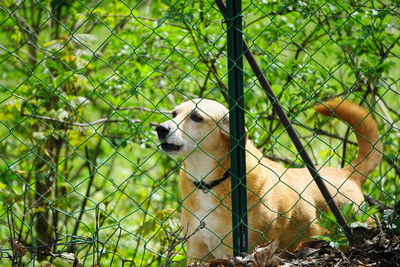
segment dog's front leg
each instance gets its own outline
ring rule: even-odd
[[[207,261],[214,259],[214,257],[210,252],[208,247],[205,242],[201,238],[197,236],[193,236],[186,243],[187,247],[188,265],[193,263]]]
[[[203,229],[205,224],[200,224],[188,211],[184,210],[182,214],[181,223],[185,226],[183,230],[186,238],[186,246],[187,250],[188,264],[204,261],[211,260],[215,258],[211,253],[209,248],[204,237],[203,232],[207,229]]]

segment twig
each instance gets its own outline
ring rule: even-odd
[[[149,112],[160,114],[169,114],[173,113],[171,111],[161,110],[157,110],[141,107],[117,107],[116,110],[137,110]]]
[[[383,153],[383,158],[389,163],[399,177],[400,177],[400,168],[393,159],[392,159],[388,156],[384,154]]]
[[[222,81],[218,75],[218,73],[214,63],[215,63],[215,59],[210,61],[206,59],[206,57],[202,52],[200,48],[197,43],[197,40],[193,33],[190,29],[189,25],[184,21],[184,23],[186,27],[189,31],[189,34],[191,38],[192,39],[197,52],[199,55],[201,59],[201,60],[211,72],[216,80],[217,83],[219,87],[223,88],[226,92],[228,92],[228,88]],[[221,50],[219,54],[218,52],[218,56],[221,52]],[[208,64],[211,63],[211,65]]]
[[[299,12],[298,10],[294,9],[290,10],[290,9],[281,8],[280,10],[275,12],[273,11],[268,13],[264,13],[264,15],[263,15],[258,18],[257,18],[250,22],[245,24],[243,27],[243,29],[244,29],[250,26],[255,23],[260,22],[258,21],[262,20],[266,18],[270,18],[268,17],[273,16],[285,15],[294,12]]]
[[[394,207],[383,202],[374,198],[373,198],[367,194],[364,194],[364,197],[368,204],[373,205],[379,205],[383,210],[390,209],[394,209],[392,210],[396,209]]]
[[[338,135],[332,134],[323,130],[319,129],[311,128],[299,123],[292,121],[291,124],[304,128],[316,134],[321,135],[322,135],[344,141],[344,138]],[[262,118],[270,120],[278,120],[279,122],[279,119],[274,117],[275,118],[272,118],[269,116],[265,117],[262,117]],[[352,141],[347,141],[348,144],[357,145],[357,143]],[[309,136],[304,136],[307,137]]]
[[[174,46],[174,47],[163,46],[160,46],[156,48],[161,48],[173,50],[179,51],[181,52],[194,53],[193,51],[185,49],[178,48]]]
[[[100,140],[97,144],[92,161],[92,162],[88,159],[90,158],[89,151],[87,146],[85,146],[85,152],[86,162],[85,162],[88,170],[89,176],[89,180],[85,195],[81,204],[79,214],[74,226],[72,234],[74,236],[76,236],[77,232],[78,232],[82,217],[85,211],[85,210],[88,198],[89,199],[92,186],[94,178],[97,172],[97,168],[96,164],[97,158],[100,152],[101,142],[102,144],[102,139],[100,139]],[[75,251],[75,246],[71,246],[71,251]],[[103,133],[105,130],[104,128]]]
[[[107,15],[101,15],[101,17],[122,17],[127,19],[128,20],[132,20],[134,17],[135,19],[139,19],[146,20],[156,22],[160,21],[160,19],[151,18],[147,17],[139,16],[133,16],[133,18],[127,18],[129,17],[129,15],[119,14],[110,15],[106,14]],[[177,24],[165,22],[162,23],[162,24],[176,27],[182,29],[186,29],[185,27]],[[88,13],[87,15],[89,15]]]
[[[399,129],[400,129],[395,123],[391,116],[390,116],[389,112],[387,108],[387,104],[378,94],[377,96],[376,94],[375,99],[380,108],[384,114],[385,118],[383,121],[388,124],[390,125],[391,129],[395,131],[395,135],[398,137],[400,137]]]
[[[165,22],[163,22],[163,24],[172,26],[183,29],[187,29],[185,27],[177,24]],[[159,19],[150,18],[146,17],[138,16],[134,16],[137,18],[150,21],[159,21]]]
[[[290,166],[291,167],[297,168],[304,167],[304,165],[294,162],[297,160],[293,160],[273,155],[267,155],[266,158],[267,158],[274,161],[278,161],[286,164]]]
[[[103,118],[92,122],[86,123],[75,123],[61,120],[49,117],[44,116],[40,116],[32,114],[20,114],[23,116],[30,117],[42,120],[46,120],[55,122],[67,125],[82,127],[87,127],[102,123],[113,123],[117,122],[134,123],[140,123],[143,121],[137,119],[133,120],[126,119],[124,120],[115,119]],[[151,126],[158,126],[158,124],[154,123],[150,123]]]
[[[169,266],[171,262],[170,263],[170,259],[173,255],[173,249],[178,245],[186,241],[193,236],[199,231],[204,228],[205,228],[205,224],[206,223],[202,222],[201,223],[193,232],[188,235],[187,234],[183,237],[179,237],[179,236],[182,231],[182,227],[177,230],[174,232],[166,231],[167,233],[167,238],[169,242],[168,248],[166,253],[165,260],[162,266]]]

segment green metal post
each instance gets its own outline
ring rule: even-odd
[[[230,119],[231,166],[232,202],[233,249],[236,256],[248,251],[247,220],[246,171],[245,154],[245,132],[244,111],[243,68],[243,53],[242,30],[241,0],[227,0],[227,30],[228,52],[228,67],[229,71],[228,76]]]

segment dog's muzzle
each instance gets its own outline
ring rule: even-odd
[[[164,141],[164,140],[168,135],[170,131],[170,128],[162,125],[158,125],[156,128],[157,134],[160,141]]]
[[[163,151],[168,152],[175,152],[181,150],[182,146],[183,145],[178,145],[170,143],[167,142],[167,138],[171,131],[171,129],[167,126],[162,125],[158,125],[156,128],[158,138],[161,142],[161,147]]]

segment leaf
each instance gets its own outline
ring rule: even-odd
[[[154,231],[155,231],[157,227],[157,222],[156,224],[155,220],[148,220],[137,229],[136,232],[142,235],[144,234],[146,235],[150,234]]]

